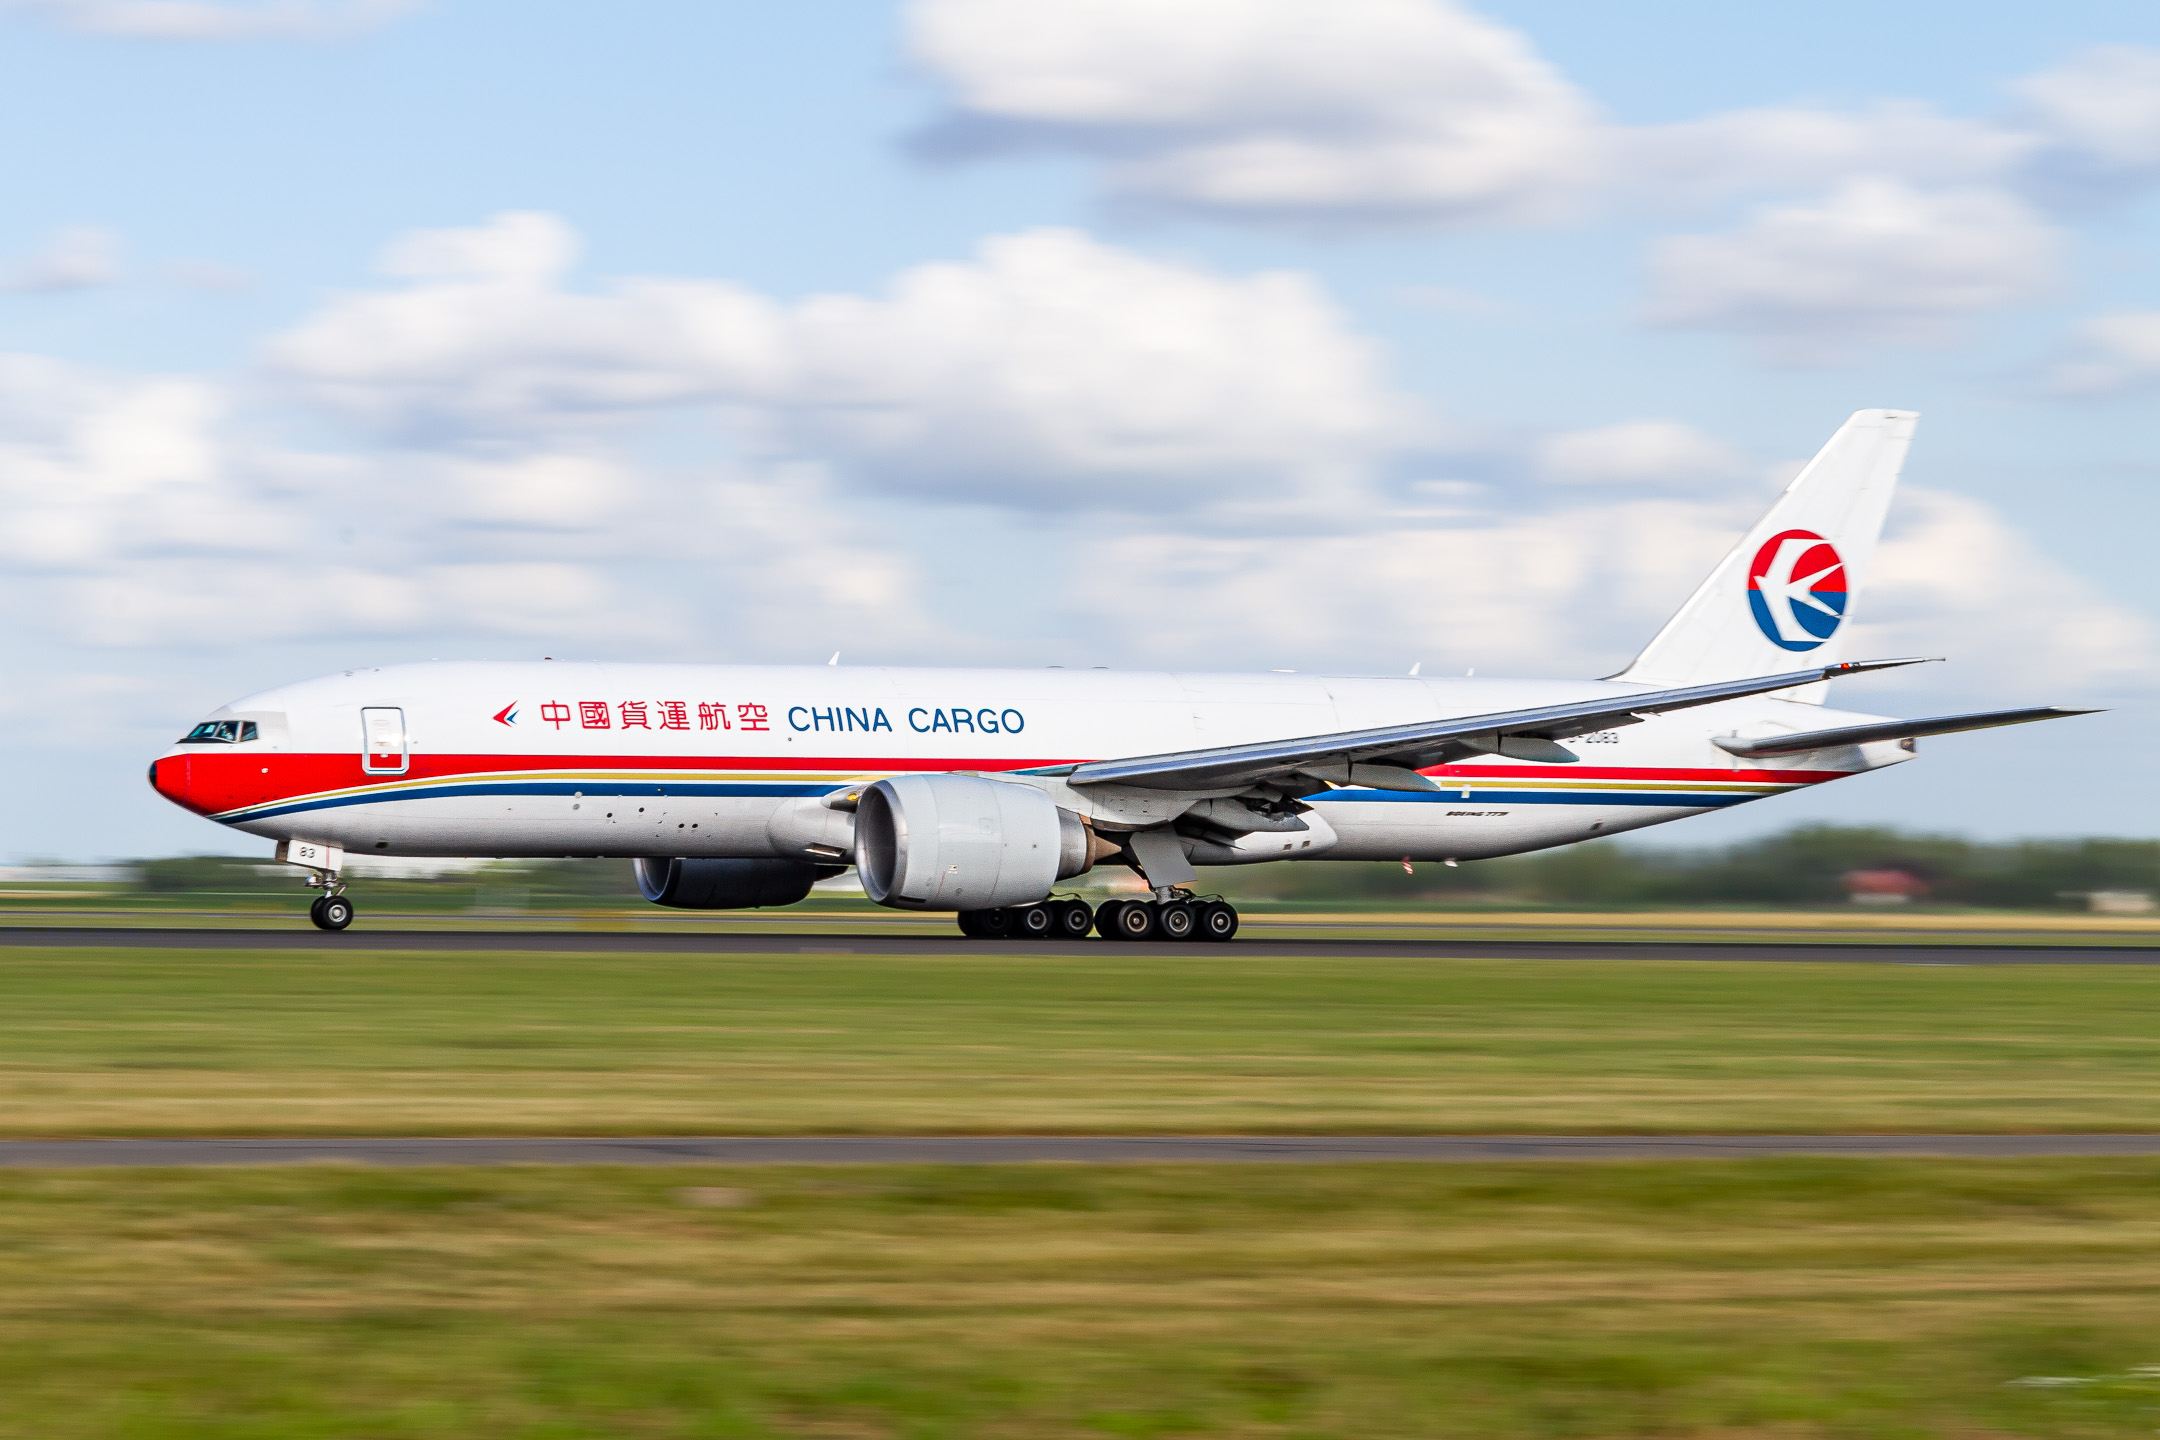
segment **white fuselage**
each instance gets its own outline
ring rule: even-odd
[[[805,857],[849,849],[851,817],[820,802],[826,794],[894,773],[1009,772],[1490,713],[1642,690],[1620,682],[1042,670],[445,662],[363,669],[258,693],[210,717],[255,723],[253,740],[174,745],[152,770],[157,789],[182,805],[251,835],[339,845],[350,855]],[[1430,793],[1338,787],[1306,796],[1325,824],[1291,848],[1255,843],[1239,859],[1471,859],[1539,849],[1694,815],[1909,759],[1910,746],[1892,741],[1783,758],[1741,760],[1712,744],[1713,737],[1793,734],[1876,718],[1759,696],[1685,710],[1566,742],[1579,761],[1562,765],[1485,756],[1424,771],[1443,788]],[[1065,805],[1116,823],[1120,804],[1161,801],[1044,782]]]

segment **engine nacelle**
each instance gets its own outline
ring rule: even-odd
[[[814,882],[842,872],[844,866],[774,859],[678,858],[638,858],[632,862],[640,891],[646,901],[676,908],[715,910],[790,905],[805,899]]]
[[[963,775],[904,775],[880,781],[863,790],[856,810],[855,859],[866,895],[875,902],[892,907],[925,910],[973,910],[1045,899],[1057,880],[1083,872],[1090,863],[1087,830],[1078,817],[1059,809],[1047,794],[1026,785]]]

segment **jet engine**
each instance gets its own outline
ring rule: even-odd
[[[1091,864],[1089,833],[1077,816],[1059,809],[1046,793],[1022,784],[962,775],[904,775],[880,781],[862,791],[856,810],[856,864],[867,896],[875,902],[892,907],[925,910],[978,910],[1043,900],[1057,880],[1082,873]]]
[[[647,901],[668,907],[711,910],[791,905],[804,899],[815,882],[841,873],[845,866],[774,859],[683,858],[635,858],[633,865],[640,892]]]

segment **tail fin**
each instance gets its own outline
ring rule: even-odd
[[[1794,663],[1827,664],[1840,660],[1854,602],[1866,575],[1917,419],[1913,411],[1861,410],[1845,423],[1634,661],[1617,679],[1667,688],[1778,673]],[[1826,687],[1817,683],[1790,692],[1792,697],[1820,704]]]

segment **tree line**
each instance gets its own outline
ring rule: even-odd
[[[1519,901],[1549,905],[1811,905],[1848,903],[1847,875],[1867,871],[1901,871],[1920,882],[1922,903],[1999,908],[2084,909],[2091,891],[2160,892],[2160,840],[2097,838],[2038,839],[1992,842],[1878,827],[1807,825],[1766,837],[1709,848],[1665,849],[1616,840],[1591,842],[1538,853],[1447,867],[1421,862],[1407,875],[1400,863],[1314,863],[1206,871],[1203,883],[1254,899]]]

